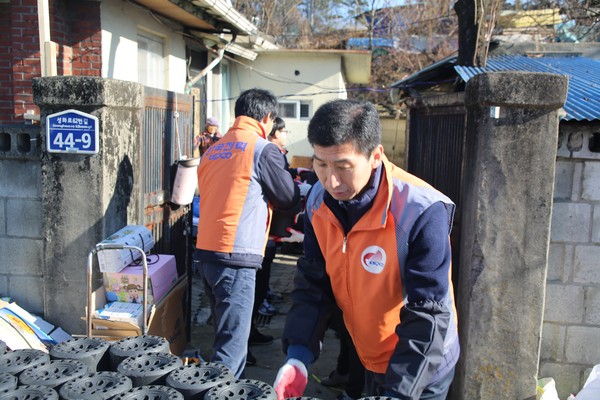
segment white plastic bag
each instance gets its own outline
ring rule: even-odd
[[[596,400],[600,399],[600,364],[596,364],[593,368],[581,391],[579,391],[575,397],[576,400]]]
[[[540,378],[537,383],[537,388],[536,393],[537,391],[536,400],[560,400],[555,386],[555,382],[553,378]]]

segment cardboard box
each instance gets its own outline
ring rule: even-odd
[[[313,161],[312,157],[300,156],[293,156],[291,161],[290,164],[290,168],[301,168],[312,169],[313,165]]]
[[[113,321],[128,322],[138,326],[142,326],[143,320],[142,315],[143,309],[143,305],[138,303],[120,302],[115,301],[106,305],[107,306],[94,312],[94,317],[100,319],[104,319]]]
[[[145,252],[150,251],[154,245],[154,239],[152,234],[149,229],[142,225],[128,225],[107,238],[103,240],[100,244],[111,244],[135,246],[140,248]],[[142,256],[138,251],[126,249],[104,250],[98,252],[98,258],[99,268],[101,272],[118,272],[134,261],[140,259]]]
[[[103,275],[104,285],[108,302],[118,301],[116,302],[143,303],[143,266],[136,263],[126,267],[119,272],[105,272]],[[177,270],[175,256],[160,254],[147,256],[148,276],[148,306],[159,302],[177,282]]]
[[[188,339],[186,332],[187,319],[189,314],[187,297],[188,287],[188,280],[187,276],[182,276],[173,289],[157,305],[151,306],[154,308],[151,313],[148,324],[148,334],[165,337],[169,341],[171,352],[176,355],[181,355],[187,344]],[[138,336],[142,334],[141,328],[131,323],[98,319],[92,317],[92,336],[99,337],[111,340],[117,340],[125,337]]]

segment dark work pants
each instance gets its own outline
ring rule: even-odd
[[[422,400],[445,400],[449,391],[449,389],[454,377],[455,368],[454,367],[447,375],[436,382],[431,384],[424,389],[419,399]],[[384,395],[382,387],[380,386],[385,378],[385,375],[367,371],[366,374],[366,382],[367,396],[377,396]]]
[[[264,299],[266,298],[268,290],[271,271],[271,266],[276,254],[276,246],[275,242],[269,240],[266,247],[261,269],[258,270],[256,276],[256,285],[254,299],[254,304],[252,316],[252,322],[256,319],[258,310]]]
[[[340,342],[340,351],[337,360],[337,364],[336,368],[337,372],[343,375],[349,374],[349,378],[345,388],[346,393],[354,399],[361,399],[365,381],[365,369],[360,360],[357,353],[352,340],[344,324],[341,311],[339,309],[334,312],[330,321],[330,327],[339,334]]]

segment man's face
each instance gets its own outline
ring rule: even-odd
[[[357,196],[364,188],[369,181],[372,171],[380,165],[383,149],[380,144],[368,157],[358,152],[353,142],[344,144],[325,147],[314,145],[314,152],[313,167],[320,181],[333,198],[340,201],[350,200]]]
[[[209,132],[211,134],[215,134],[218,130],[218,126],[214,125],[207,125],[206,128],[207,132]]]

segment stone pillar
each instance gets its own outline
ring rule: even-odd
[[[44,317],[71,334],[84,334],[87,299],[86,275],[87,255],[94,245],[127,224],[140,224],[140,140],[142,97],[142,86],[135,83],[92,77],[70,76],[35,78],[33,84],[34,101],[41,109],[42,145],[41,167],[42,171],[42,228],[44,240],[43,256],[44,268]],[[45,125],[46,115],[69,109],[73,109],[96,116],[99,121],[99,153],[95,155],[80,155],[60,153],[47,153],[46,148]],[[94,282],[95,288],[101,287],[101,278],[96,276]]]
[[[453,399],[515,399],[535,399],[539,353],[543,315],[558,127],[558,111],[566,99],[568,81],[566,77],[553,74],[517,72],[499,72],[476,75],[467,83],[465,100],[467,108],[467,133],[462,200],[462,241],[458,288],[459,328],[462,350],[453,389]]]

